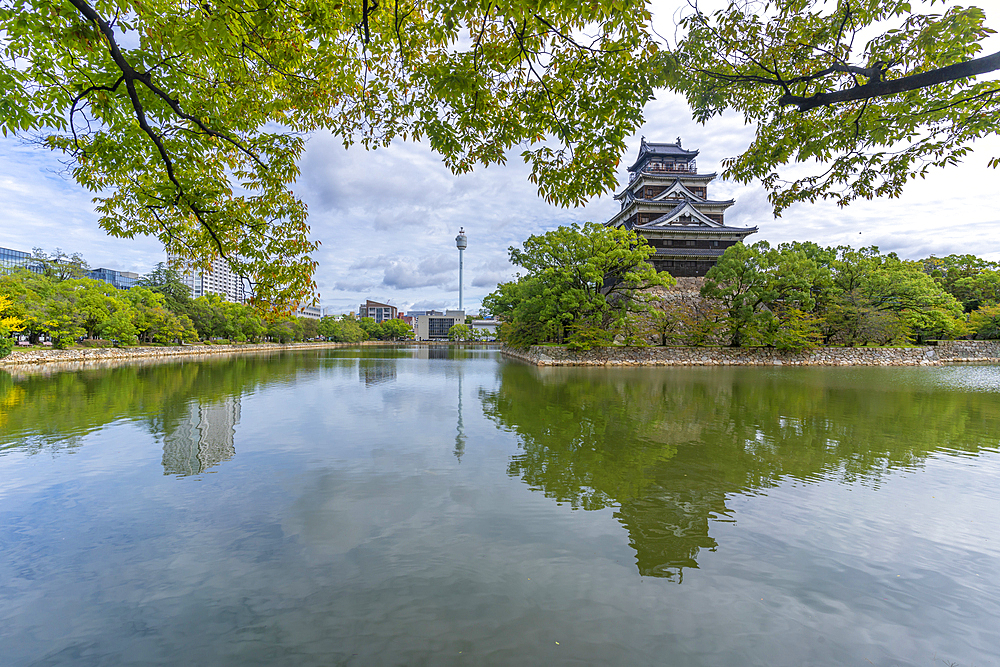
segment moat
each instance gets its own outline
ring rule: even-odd
[[[909,367],[730,367],[538,368],[502,358],[496,350],[439,346],[311,350],[72,371],[0,369],[0,633],[4,666],[51,665],[866,665],[1000,665],[1000,396],[1000,365]]]

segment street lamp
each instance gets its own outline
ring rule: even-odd
[[[463,253],[468,244],[467,238],[464,231],[464,228],[460,228],[460,232],[456,238],[456,243],[459,253],[459,310],[463,310]]]

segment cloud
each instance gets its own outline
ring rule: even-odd
[[[472,281],[472,287],[483,287],[491,289],[495,288],[498,283],[509,281],[513,276],[513,270],[509,271],[490,271],[478,273]]]

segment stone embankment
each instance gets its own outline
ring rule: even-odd
[[[540,366],[787,366],[898,366],[931,365],[956,362],[1000,362],[1000,341],[942,341],[938,345],[906,348],[822,348],[796,353],[786,352],[765,348],[687,347],[616,347],[598,348],[583,352],[574,352],[558,346],[533,346],[524,350],[504,348],[503,355]]]
[[[0,359],[0,366],[21,365],[72,362],[119,362],[143,359],[157,359],[173,357],[199,357],[226,354],[256,352],[269,352],[318,348],[352,347],[359,343],[323,343],[300,343],[285,345],[273,343],[262,344],[192,345],[165,347],[101,348],[85,348],[60,350],[56,349],[33,349],[21,351],[16,349],[7,357]],[[373,344],[367,342],[360,345]]]
[[[405,341],[397,343],[381,341],[365,341],[358,343],[340,343],[326,342],[279,344],[275,343],[251,344],[209,345],[200,344],[164,347],[101,348],[45,349],[14,350],[9,356],[0,359],[0,368],[10,366],[17,367],[60,364],[77,364],[72,367],[77,368],[80,363],[88,367],[109,366],[127,362],[146,362],[180,357],[196,359],[225,354],[257,353],[366,346],[406,345],[431,346],[443,346],[454,345],[470,347],[494,347],[497,343],[474,341],[459,342],[439,341]]]

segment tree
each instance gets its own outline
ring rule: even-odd
[[[827,281],[817,263],[797,244],[784,245],[774,249],[765,241],[749,246],[737,244],[728,248],[707,274],[701,292],[702,296],[717,300],[726,312],[726,331],[731,347],[752,344],[773,346],[778,342],[779,331],[785,328],[800,331],[805,321],[801,313],[812,311],[816,305],[816,297]],[[804,333],[794,338],[799,341],[809,339],[809,335]],[[791,319],[788,323],[784,322],[786,313]]]
[[[361,317],[357,321],[364,334],[366,340],[376,340],[380,337],[381,329],[380,324],[376,322],[374,318],[370,317]]]
[[[397,341],[412,339],[414,336],[413,328],[400,319],[391,319],[381,322],[381,340]]]
[[[9,355],[13,347],[14,342],[11,336],[12,333],[21,329],[24,324],[23,320],[11,313],[13,303],[11,298],[5,295],[0,294],[0,359]]]
[[[969,324],[970,328],[976,335],[979,339],[996,339],[1000,338],[1000,305],[990,305],[981,307],[971,314]]]
[[[506,160],[507,150],[520,144],[542,196],[567,205],[612,188],[625,137],[642,123],[642,110],[660,76],[650,65],[658,50],[646,30],[651,16],[641,0],[608,0],[547,6],[522,0],[506,3],[456,3],[425,0],[342,2],[311,0],[302,3],[217,0],[192,5],[174,0],[66,0],[13,0],[0,6],[0,87],[4,92],[0,129],[33,138],[68,157],[75,180],[95,194],[102,228],[115,236],[154,235],[171,252],[195,261],[202,269],[219,256],[251,284],[257,303],[303,304],[312,296],[315,241],[310,237],[304,204],[288,189],[299,173],[296,162],[304,147],[303,133],[322,130],[373,149],[400,137],[426,141],[455,173]]]
[[[40,273],[57,281],[87,277],[89,265],[80,253],[67,254],[57,247],[51,255],[38,247],[34,247],[30,261],[35,269],[40,269]]]
[[[670,86],[685,94],[697,120],[702,122],[731,108],[757,127],[755,140],[743,154],[724,161],[724,177],[745,183],[761,179],[777,214],[793,203],[828,198],[844,206],[855,199],[898,196],[909,179],[926,174],[929,168],[955,164],[968,153],[974,141],[1000,129],[1000,83],[976,80],[974,76],[1000,69],[1000,52],[980,58],[983,40],[994,31],[985,26],[985,13],[977,7],[952,6],[939,15],[913,12],[909,0],[751,0],[726,4],[726,8],[708,14],[697,7],[680,22],[686,33],[669,59],[679,68]],[[780,172],[797,162],[828,166],[825,171],[785,180]]]
[[[197,339],[197,332],[191,319],[185,314],[178,315],[167,306],[167,298],[165,294],[137,284],[126,291],[124,296],[132,305],[134,313],[134,323],[137,335],[140,340],[147,343],[159,343],[188,342]]]
[[[299,320],[302,332],[301,335],[304,340],[311,340],[318,337],[318,322],[316,319],[300,317]]]
[[[329,341],[338,342],[356,343],[365,339],[365,332],[363,331],[355,318],[346,315],[339,318],[330,316],[325,316],[319,321],[318,328],[318,333]]]
[[[448,340],[453,341],[469,341],[472,337],[472,332],[469,326],[463,323],[459,323],[451,326],[448,332]]]
[[[179,272],[160,261],[156,266],[153,271],[141,277],[137,282],[138,286],[146,287],[155,292],[162,294],[166,300],[164,305],[177,313],[182,313],[188,308],[192,299],[192,289],[184,283]]]
[[[589,223],[581,227],[575,224],[528,238],[521,249],[510,247],[510,261],[527,272],[514,281],[500,284],[496,290],[484,299],[483,306],[504,322],[499,332],[504,341],[514,346],[524,346],[547,340],[568,338],[571,346],[586,348],[609,343],[626,318],[635,313],[647,311],[651,296],[645,291],[654,286],[669,286],[676,282],[666,272],[659,273],[646,261],[654,252],[653,247],[641,241],[633,231]]]

